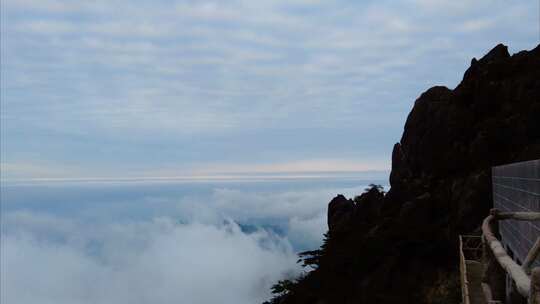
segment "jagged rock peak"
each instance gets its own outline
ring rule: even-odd
[[[496,46],[484,56],[480,59],[480,62],[489,62],[504,59],[506,59],[510,57],[510,56],[507,45],[499,44]]]

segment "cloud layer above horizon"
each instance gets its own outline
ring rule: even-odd
[[[128,171],[144,172],[171,168],[197,171],[209,164],[229,167],[233,165],[282,164],[319,160],[343,160],[361,167],[388,169],[392,144],[398,140],[407,114],[415,98],[432,85],[456,86],[471,58],[481,56],[499,42],[507,43],[512,51],[533,48],[538,42],[537,3],[530,1],[481,0],[477,1],[419,0],[383,1],[245,1],[126,1],[2,0],[2,139],[2,164],[16,169],[14,175],[30,177],[112,175]]]

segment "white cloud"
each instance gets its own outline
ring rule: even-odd
[[[118,196],[114,190],[117,184],[102,184],[111,195],[111,202],[103,201],[101,196],[90,196],[90,201],[53,201],[55,215],[33,211],[13,200],[4,206],[2,217],[1,303],[12,303],[168,303],[172,302],[199,303],[259,303],[269,298],[269,287],[277,280],[299,272],[295,252],[318,248],[326,228],[326,209],[328,203],[338,192],[350,197],[361,192],[365,186],[347,188],[333,187],[314,187],[283,190],[272,187],[267,190],[259,190],[255,187],[244,190],[225,184],[207,194],[169,194],[165,192],[156,196],[141,184],[143,196],[125,201]],[[93,185],[68,186],[54,183],[53,192],[68,187],[79,196],[100,190]],[[245,234],[235,222],[259,228],[252,233]],[[136,184],[131,186],[121,185],[119,189],[131,192],[140,187]],[[39,208],[43,210],[51,201],[44,196]],[[25,190],[18,185],[16,191]],[[73,203],[80,204],[73,210]]]
[[[78,30],[76,25],[73,24],[73,23],[61,21],[46,21],[40,20],[42,21],[31,21],[21,24],[17,27],[19,31],[24,32],[28,32],[36,34],[45,35],[51,34],[56,35],[76,32]]]
[[[277,228],[290,238],[295,248],[306,248],[311,249],[319,247],[323,234],[326,230],[326,212],[329,201],[338,194],[343,194],[348,197],[352,197],[364,191],[366,184],[348,188],[336,187],[301,188],[294,190],[286,189],[282,190],[274,189],[252,191],[239,188],[232,184],[222,181],[220,186],[203,195],[159,196],[150,196],[126,203],[114,201],[110,204],[93,206],[81,205],[78,212],[85,218],[138,218],[140,209],[147,215],[175,217],[183,222],[192,223],[202,223],[210,225],[219,225],[225,220],[232,220],[239,223],[258,226],[265,225]],[[4,219],[4,231],[17,231],[21,227],[35,236],[40,236],[43,232],[61,239],[61,235],[70,236],[69,231],[78,230],[73,228],[76,223],[66,218],[58,219],[54,217],[41,216],[37,219],[23,212],[11,214],[9,218]],[[133,184],[120,184],[114,181],[102,182],[95,184],[81,184],[80,187],[93,187],[97,185],[101,187],[133,187],[151,185],[148,181],[139,181]],[[50,185],[56,187],[69,187],[59,182]],[[97,234],[106,232],[102,228],[93,228]],[[63,205],[59,201],[58,210],[63,210]],[[117,226],[109,225],[106,229],[111,229]],[[137,229],[142,233],[144,226]],[[306,182],[296,182],[299,186]],[[16,208],[13,203],[8,207]],[[109,210],[102,207],[109,206]],[[244,182],[250,182],[249,178]],[[175,181],[169,181],[174,185]]]
[[[318,218],[321,213],[325,213],[329,201],[338,193],[346,194],[350,196],[363,191],[364,187],[360,186],[347,189],[323,188],[316,190],[273,192],[249,192],[233,189],[223,188],[215,190],[212,197],[208,203],[209,206],[237,220],[258,219],[273,218],[277,219],[282,218],[297,217],[301,219],[309,219]],[[320,238],[321,234],[315,232]]]
[[[304,160],[265,164],[258,163],[252,164],[211,164],[201,168],[197,168],[195,172],[205,173],[203,174],[230,173],[289,173],[300,172],[304,173],[315,172],[331,172],[335,171],[342,172],[359,172],[373,170],[385,170],[389,169],[390,165],[388,161],[376,160],[370,162],[368,159],[360,160],[330,159],[310,159]]]
[[[332,6],[317,2],[301,1],[297,3],[264,1],[202,2],[177,2],[174,8],[164,3],[129,5],[122,1],[75,4],[70,1],[35,1],[7,2],[7,10],[35,9],[56,13],[46,18],[36,15],[11,21],[4,30],[7,34],[8,79],[21,79],[21,75],[29,75],[47,87],[60,87],[64,82],[71,83],[74,92],[61,99],[44,92],[36,92],[48,103],[58,104],[58,108],[66,108],[75,95],[77,100],[68,113],[55,112],[47,122],[33,120],[41,128],[55,127],[72,132],[81,129],[95,129],[99,132],[117,132],[173,130],[182,134],[236,130],[253,126],[263,127],[320,125],[326,121],[334,124],[346,120],[347,113],[362,120],[366,115],[353,106],[358,103],[369,103],[378,88],[374,85],[399,69],[401,75],[395,83],[410,83],[412,77],[404,77],[403,69],[421,69],[420,60],[430,62],[423,47],[434,33],[443,30],[450,34],[480,29],[487,30],[494,19],[508,19],[504,12],[478,18],[479,13],[502,6],[499,2],[492,4],[485,2],[465,5],[449,1],[430,1],[400,2],[394,5],[384,2],[361,6],[352,5]],[[10,104],[6,109],[13,124],[21,116],[37,115]],[[436,25],[428,19],[406,13],[416,7],[432,10],[430,17],[442,21]],[[103,77],[93,77],[76,82],[68,81],[94,68],[102,71]],[[66,14],[74,11],[92,19],[99,18],[99,22],[66,18]],[[17,49],[41,48],[40,59],[34,53],[22,57]],[[291,8],[311,9],[312,14],[295,14]],[[317,108],[321,119],[315,119],[315,115],[306,115]],[[352,82],[348,80],[358,76],[369,81]],[[438,52],[454,52],[458,44],[449,44],[455,46]],[[457,12],[452,16],[442,16],[448,10]],[[5,82],[8,88],[16,84],[10,80]],[[10,33],[24,39],[9,39]],[[393,100],[404,97],[391,95]],[[309,95],[310,103],[304,102]],[[40,65],[43,72],[36,71]]]
[[[450,14],[448,13],[461,14],[471,11],[479,7],[484,6],[487,4],[494,4],[494,1],[487,1],[483,0],[479,1],[462,1],[440,0],[413,0],[412,3],[423,9],[429,10],[436,13],[443,13]]]
[[[60,0],[16,0],[12,1],[6,1],[7,8],[12,8],[30,11],[38,11],[54,13],[79,12],[84,11],[95,10],[101,7],[102,8],[103,1],[90,1],[80,2]]]
[[[469,20],[464,22],[459,28],[464,31],[469,32],[486,30],[494,26],[494,24],[493,20],[483,19],[476,19],[474,20]]]
[[[319,248],[313,245],[316,244],[322,244],[323,235],[327,230],[327,217],[326,210],[313,217],[306,218],[296,217],[292,217],[289,221],[289,225],[288,238],[299,248],[312,249]]]
[[[2,234],[1,303],[33,303],[172,303],[257,303],[269,298],[269,287],[278,279],[299,271],[294,254],[286,241],[263,231],[247,235],[241,232],[235,224],[217,226],[198,224],[179,225],[168,219],[157,219],[151,222],[128,224],[114,224],[88,227],[83,223],[73,223],[64,231],[55,225],[65,220],[48,218],[42,219],[38,213],[14,216],[4,215],[11,232]],[[41,239],[36,236],[36,226],[40,229]]]
[[[366,186],[362,185],[357,187],[343,188],[323,187],[316,189],[276,191],[246,191],[233,188],[218,188],[214,190],[211,196],[203,200],[191,197],[184,198],[178,205],[178,213],[187,216],[189,220],[197,219],[208,223],[217,222],[223,218],[230,218],[241,223],[253,223],[273,225],[283,230],[285,234],[296,249],[305,250],[319,248],[324,234],[327,230],[326,215],[328,203],[338,194],[342,194],[348,197],[353,197],[363,192]]]
[[[0,162],[0,169],[2,173],[2,180],[19,179],[26,179],[54,177],[73,177],[74,168],[67,168],[64,166],[55,165],[39,163],[19,162]]]

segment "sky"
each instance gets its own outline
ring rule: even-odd
[[[400,138],[406,118],[416,98],[434,84],[455,88],[473,57],[480,57],[500,42],[508,45],[510,52],[533,48],[540,41],[538,1],[479,0],[475,1],[426,0],[362,1],[277,0],[185,1],[96,0],[90,1],[44,0],[1,0],[0,178],[2,183],[1,199],[0,294],[2,303],[260,303],[270,297],[270,286],[280,279],[300,275],[296,252],[318,247],[326,229],[327,204],[338,192],[352,198],[372,182],[386,184],[392,146]],[[275,178],[278,182],[256,182]]]
[[[456,86],[473,57],[480,57],[500,42],[507,44],[511,52],[534,48],[539,40],[539,10],[537,1],[477,0],[321,1],[317,0],[147,1],[106,0],[84,1],[47,0],[3,0],[1,6],[1,162],[3,179],[67,179],[205,177],[209,176],[319,174],[389,170],[392,145],[400,139],[404,122],[416,97],[433,85]]]

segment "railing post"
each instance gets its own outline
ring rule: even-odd
[[[538,237],[535,243],[529,252],[524,262],[523,263],[522,267],[527,274],[531,274],[531,266],[535,261],[540,253],[540,237]]]
[[[529,298],[529,303],[532,304],[540,304],[540,267],[536,267],[532,269],[531,274],[531,284]]]
[[[461,283],[462,299],[462,304],[470,304],[469,299],[468,290],[468,286],[466,270],[465,259],[463,252],[463,239],[461,235],[459,237],[459,246],[460,268],[460,279]]]
[[[489,248],[488,244],[484,243],[484,247],[486,248],[484,252],[484,262],[486,266],[484,274],[482,281],[488,285],[491,289],[491,298],[487,300],[489,301],[495,302],[495,300],[504,299],[506,294],[506,272],[497,261],[493,253]],[[485,239],[482,240],[486,243]]]

